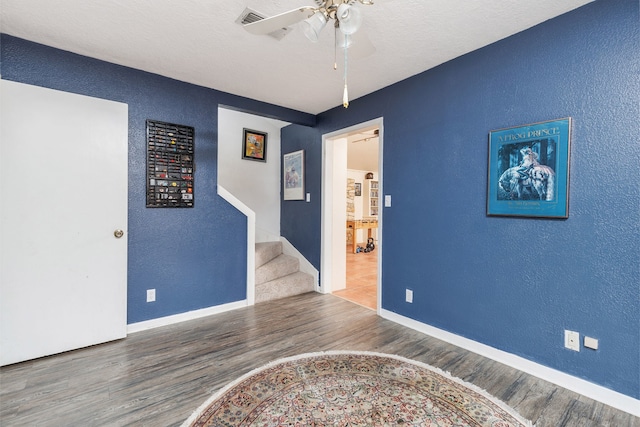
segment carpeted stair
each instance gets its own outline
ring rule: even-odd
[[[263,302],[300,294],[310,292],[314,290],[314,281],[313,276],[299,271],[299,261],[297,258],[283,254],[281,242],[265,242],[256,244],[256,250],[255,263],[256,267],[255,278],[255,303]]]

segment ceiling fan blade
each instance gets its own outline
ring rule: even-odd
[[[265,35],[297,23],[311,16],[316,9],[310,6],[305,6],[271,17],[248,24],[244,24],[244,28],[249,32],[256,35]]]

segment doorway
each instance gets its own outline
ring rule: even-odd
[[[383,136],[382,119],[380,118],[329,134],[323,136],[322,228],[321,291],[325,293],[331,293],[377,311],[380,309],[380,295],[382,247],[382,208],[379,202],[382,197],[382,152]]]

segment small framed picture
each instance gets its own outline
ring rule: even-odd
[[[244,128],[243,133],[243,139],[242,158],[245,159],[266,162],[267,146],[267,133],[252,130]]]
[[[489,135],[489,159],[488,172],[487,215],[556,218],[568,218],[569,180],[571,117],[492,131]]]
[[[304,150],[301,150],[283,155],[283,181],[284,187],[283,196],[284,200],[304,200],[304,176]]]
[[[361,196],[362,194],[362,184],[360,183],[355,183],[355,196]]]

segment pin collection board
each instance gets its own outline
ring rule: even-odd
[[[146,120],[147,148],[147,181],[146,206],[150,208],[183,208],[194,207],[194,128],[192,127],[151,120]]]

